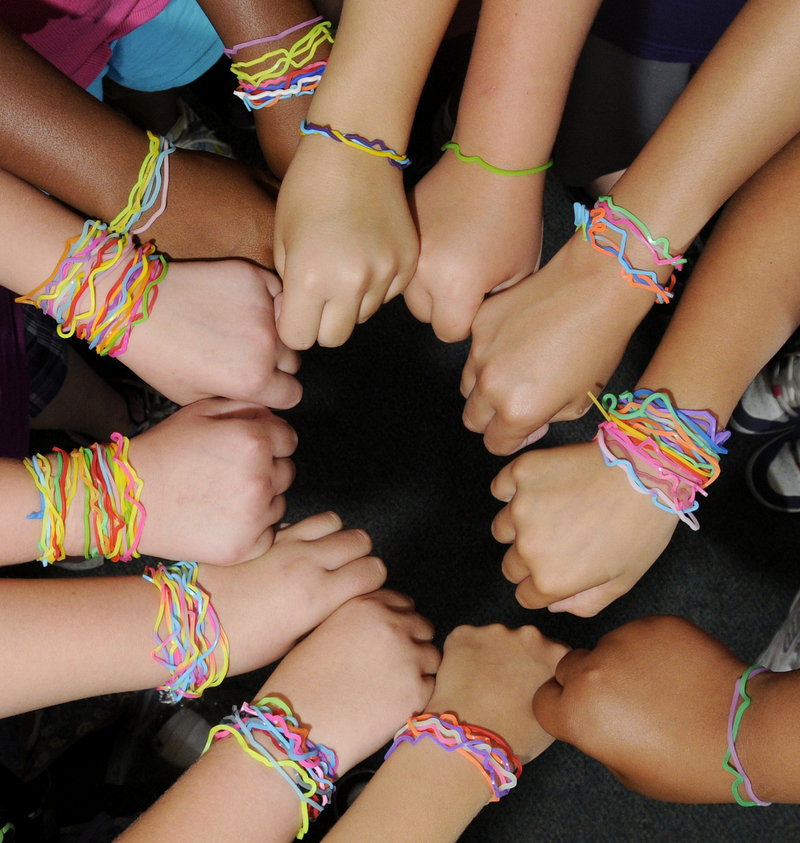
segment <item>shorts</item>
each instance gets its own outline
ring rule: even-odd
[[[599,176],[626,168],[630,165],[658,127],[687,84],[696,67],[687,63],[640,59],[618,46],[590,34],[578,62],[553,152],[554,171],[564,183],[570,186],[584,186]]]

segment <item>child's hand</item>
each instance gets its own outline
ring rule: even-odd
[[[594,651],[575,650],[567,654],[555,669],[555,678],[541,687],[534,698],[535,715],[550,734],[573,745],[603,763],[625,786],[652,798],[682,802],[731,802],[733,777],[721,767],[727,748],[726,729],[734,684],[747,666],[711,636],[689,622],[676,617],[664,616],[636,620],[602,637]],[[762,677],[752,679],[754,686]]]
[[[413,190],[411,202],[420,233],[420,256],[415,274],[405,292],[405,300],[412,313],[421,321],[430,322],[437,336],[448,343],[468,337],[474,317],[487,293],[513,284],[536,270],[540,256],[543,177],[506,177],[487,172],[479,166],[462,163],[453,154],[446,154]]]
[[[294,406],[301,399],[302,387],[292,375],[300,367],[297,353],[286,348],[277,335],[272,297],[281,291],[280,281],[273,273],[245,262],[230,261],[171,263],[164,281],[158,286],[158,296],[150,318],[132,331],[127,351],[119,359],[147,382],[177,403],[187,404],[202,398],[220,396],[282,409]]]
[[[290,459],[298,440],[291,427],[264,407],[219,399],[205,399],[182,409],[163,422],[130,441],[129,460],[143,482],[141,500],[147,514],[139,547],[142,554],[177,560],[186,559],[214,564],[229,564],[253,558],[273,544],[273,526],[283,515],[285,508],[284,494],[294,478],[294,466]]]
[[[445,641],[442,664],[437,674],[435,690],[427,709],[435,713],[454,712],[461,721],[491,729],[505,739],[522,762],[526,763],[544,751],[552,742],[552,738],[542,730],[534,716],[531,703],[534,692],[552,676],[556,665],[570,648],[543,636],[533,625],[513,630],[497,624],[485,627],[461,626],[452,631]]]
[[[257,696],[276,695],[285,697],[302,722],[310,725],[310,739],[334,749],[338,756],[340,775],[385,744],[411,714],[424,708],[429,700],[440,659],[439,651],[431,644],[433,629],[429,622],[414,612],[412,599],[395,592],[383,590],[349,600],[285,657]]]
[[[273,269],[273,229],[278,183],[261,170],[219,155],[177,148],[169,157],[170,177],[166,209],[141,236],[145,239],[153,239],[159,249],[174,259],[243,258]],[[99,218],[107,218],[97,211]]]
[[[466,428],[483,434],[487,449],[493,453],[510,454],[543,436],[549,422],[579,418],[590,406],[589,392],[600,393],[620,361],[633,331],[654,300],[652,294],[633,289],[620,277],[618,264],[610,256],[598,254],[577,235],[542,269],[511,288],[484,301],[472,325],[472,347],[462,375],[461,390],[467,400],[463,415]]]
[[[418,239],[404,194],[401,171],[389,165],[387,161],[321,137],[304,137],[281,187],[276,215],[275,238],[275,264],[285,286],[278,320],[278,333],[289,348],[306,349],[317,341],[324,346],[339,346],[347,340],[356,324],[366,321],[387,300],[403,291],[413,273],[418,255]]]
[[[516,599],[526,608],[548,607],[554,611],[568,611],[581,616],[593,616],[633,586],[665,548],[678,522],[677,517],[654,506],[649,497],[632,490],[623,469],[606,466],[595,441],[524,453],[504,468],[492,482],[493,496],[509,503],[496,516],[491,529],[496,540],[512,545],[504,556],[503,572],[507,579],[517,584]]]
[[[208,591],[230,643],[230,673],[237,674],[261,667],[283,656],[300,637],[317,626],[342,604],[353,597],[379,589],[386,579],[386,569],[380,559],[369,555],[372,545],[369,535],[362,530],[344,530],[340,519],[334,512],[327,512],[310,517],[276,532],[273,545],[258,558],[233,566],[199,565],[198,582]]]

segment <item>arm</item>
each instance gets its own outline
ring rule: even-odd
[[[171,263],[166,277],[159,287],[151,318],[135,327],[126,351],[118,358],[155,388],[180,404],[218,395],[259,403],[286,409],[300,401],[301,387],[292,375],[300,365],[297,356],[278,340],[274,317],[273,294],[281,288],[274,274],[241,261],[197,262]],[[0,209],[0,240],[5,258],[1,273],[3,286],[23,294],[41,285],[59,263],[67,240],[79,234],[84,221],[64,206],[9,173],[0,171],[0,191],[4,200]],[[99,281],[98,289],[109,290],[115,278]],[[169,367],[164,366],[164,359],[172,361]]]
[[[227,48],[256,39],[273,36],[318,16],[313,4],[308,0],[285,0],[279,3],[271,3],[260,0],[242,0],[232,3],[227,0],[202,0],[201,5]],[[299,142],[298,127],[308,111],[311,96],[299,96],[280,102],[274,106],[253,111],[261,148],[270,170],[280,178],[284,176]],[[236,53],[233,60],[246,62],[257,58],[268,51],[290,48],[302,31],[276,41],[246,48]],[[326,59],[330,51],[329,44],[321,44],[315,54],[315,60]]]
[[[727,748],[726,730],[735,682],[748,666],[710,635],[682,618],[663,616],[636,620],[602,637],[593,651],[573,650],[556,666],[555,677],[540,688],[534,699],[534,711],[549,733],[573,744],[602,763],[627,787],[652,798],[689,803],[733,802],[733,776],[722,767]],[[753,704],[744,712],[735,746],[756,795],[764,801],[796,803],[800,798],[797,776],[800,766],[794,734],[797,712],[800,671],[754,676],[746,685]]]
[[[476,163],[461,162],[452,151],[448,151],[414,189],[412,203],[420,234],[420,257],[415,274],[404,295],[411,311],[421,320],[431,322],[439,338],[449,341],[465,339],[482,299],[489,291],[510,286],[537,269],[541,247],[545,170],[527,175],[503,175],[488,171]],[[514,170],[538,167],[549,161],[577,56],[599,5],[598,0],[573,0],[555,5],[514,0],[484,0],[472,54],[461,98],[453,138],[464,155],[478,155],[493,166]]]
[[[710,410],[723,428],[745,388],[800,322],[800,283],[792,237],[793,191],[786,186],[800,185],[800,140],[796,138],[745,185],[727,206],[693,272],[693,280],[638,386],[669,392],[677,408]],[[581,615],[593,615],[633,586],[666,546],[678,522],[676,517],[653,506],[648,497],[630,490],[624,471],[606,466],[595,442],[589,442],[548,450],[531,451],[517,458],[498,475],[492,487],[496,497],[510,503],[495,518],[492,531],[498,540],[512,545],[503,562],[504,575],[517,585],[517,599],[528,608],[547,606]],[[625,558],[617,553],[623,542],[626,548]]]
[[[300,720],[309,727],[311,740],[336,750],[340,775],[382,745],[401,721],[426,704],[433,686],[432,674],[438,666],[439,654],[428,642],[433,634],[429,624],[413,612],[410,600],[392,592],[378,592],[371,596],[352,600],[338,610],[283,660],[255,698],[276,694],[288,701]],[[180,817],[187,833],[219,840],[288,841],[296,836],[300,812],[297,796],[276,773],[246,755],[231,738],[217,743],[147,812],[119,839],[127,843],[153,840]]]
[[[648,291],[632,290],[620,277],[620,269],[614,258],[594,252],[577,233],[543,270],[483,303],[473,325],[473,343],[461,384],[466,403],[464,417],[467,428],[483,433],[487,447],[494,453],[511,453],[544,432],[549,421],[577,418],[589,407],[586,392],[601,390],[616,367],[632,333],[655,299]],[[614,188],[614,201],[637,215],[657,237],[668,236],[673,253],[681,253],[719,206],[800,130],[800,98],[795,81],[800,73],[800,57],[794,47],[800,28],[800,3],[750,0],[717,44],[655,135]],[[650,270],[654,266],[646,253],[634,249],[631,253],[632,265]],[[663,282],[670,268],[657,271]]]
[[[403,189],[402,170],[382,158],[318,135],[303,136],[280,191],[275,233],[275,265],[284,282],[284,296],[278,324],[279,335],[290,348],[308,348],[317,340],[324,346],[342,345],[356,324],[367,320],[384,301],[403,291],[417,263],[418,241]],[[347,0],[325,75],[310,104],[308,121],[371,140],[379,139],[399,154],[405,152],[417,101],[436,50],[455,5],[454,0],[410,0],[401,4],[364,0]]]
[[[124,207],[148,148],[147,135],[117,112],[93,98],[50,65],[7,28],[0,26],[0,75],[7,98],[0,120],[0,166],[88,215],[109,221]],[[161,249],[174,257],[244,257],[272,267],[272,224],[277,187],[260,173],[221,156],[178,150],[171,157],[171,174],[167,209],[149,232]]]
[[[455,712],[461,722],[480,725],[504,737],[524,764],[540,754],[553,742],[534,719],[530,701],[535,690],[548,679],[567,648],[542,636],[533,626],[512,630],[496,625],[481,628],[459,627],[448,635],[433,695],[426,710],[434,713]],[[448,752],[428,739],[412,745],[403,742],[386,760],[365,789],[325,838],[326,843],[355,840],[425,841],[431,843],[456,840],[492,794],[482,773],[459,753]]]
[[[296,447],[297,436],[287,423],[261,406],[208,398],[184,408],[146,432],[130,440],[129,463],[142,482],[140,501],[146,515],[138,516],[141,532],[134,549],[142,554],[177,560],[187,559],[214,564],[231,564],[253,558],[270,547],[274,535],[273,526],[285,513],[285,493],[294,478],[294,467],[289,457]],[[13,564],[38,558],[43,552],[38,543],[45,521],[27,517],[41,509],[40,497],[31,474],[18,461],[4,460],[0,461],[3,483],[0,492],[0,534],[4,539],[0,552],[0,564]],[[66,504],[63,549],[67,556],[85,556],[84,505],[87,485],[79,479],[74,497]],[[57,466],[56,454],[45,455],[52,472]]]
[[[0,665],[7,680],[0,717],[89,696],[155,687],[168,681],[167,669],[152,658],[159,593],[152,584],[135,575],[73,580],[0,580],[4,609],[1,622],[4,635],[17,643],[4,651]],[[197,582],[208,593],[230,645],[229,676],[261,668],[284,655],[294,642],[352,597],[379,588],[386,576],[382,562],[368,555],[371,541],[363,531],[344,531],[333,512],[309,518],[279,532],[274,545],[257,559],[230,567],[199,564]]]

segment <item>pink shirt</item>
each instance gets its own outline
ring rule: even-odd
[[[65,74],[84,88],[91,84],[108,62],[111,54],[109,43],[149,21],[168,5],[169,0],[1,0],[0,5],[0,20],[21,36],[23,40]]]

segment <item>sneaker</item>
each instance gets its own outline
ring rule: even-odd
[[[740,432],[754,434],[776,433],[795,426],[800,426],[800,361],[800,351],[796,350],[778,356],[760,372],[744,393],[730,420],[730,426]]]
[[[800,668],[800,592],[798,592],[793,601],[786,619],[773,638],[769,645],[759,657],[757,663],[773,671],[790,671]]]
[[[800,512],[800,430],[792,429],[783,432],[766,443],[751,456],[746,469],[746,479],[751,492],[761,504],[771,509],[784,512]]]
[[[184,149],[214,153],[230,158],[234,157],[231,146],[218,138],[214,132],[202,122],[200,117],[183,99],[179,99],[180,116],[171,129],[167,132],[166,137],[173,145]]]

